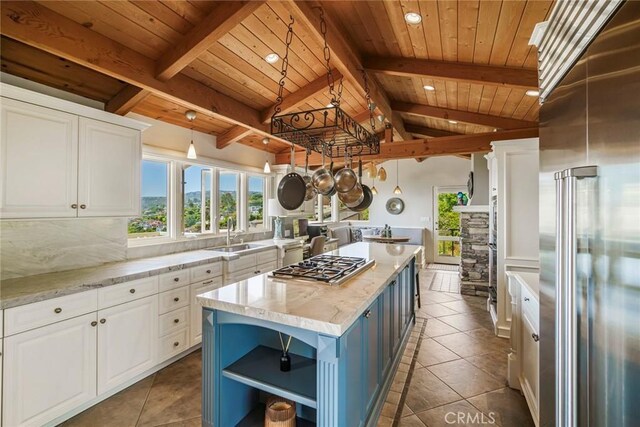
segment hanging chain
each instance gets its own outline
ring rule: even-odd
[[[282,60],[281,77],[279,81],[278,96],[277,96],[273,114],[272,113],[272,118],[281,112],[281,106],[283,102],[284,97],[283,92],[287,75],[289,63],[289,59],[288,57],[294,33],[293,34],[293,30],[294,18],[290,14],[290,22],[288,25],[288,29],[286,37],[285,46],[285,54]]]
[[[365,97],[367,104],[367,108],[369,109],[370,117],[370,124],[375,134],[375,120],[373,114],[375,108],[372,102],[370,94],[370,89],[368,83],[368,77],[366,71],[362,68],[362,72],[364,83]]]
[[[331,102],[335,106],[339,106],[340,104],[343,87],[343,78],[340,79],[337,92],[335,90],[335,81],[330,64],[331,55],[326,36],[327,26],[324,15],[324,10],[320,6],[320,23],[324,44],[323,52],[327,71],[327,80]]]

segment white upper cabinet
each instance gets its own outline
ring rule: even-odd
[[[140,131],[96,120],[80,117],[79,143],[78,216],[84,217],[91,216],[134,216],[139,215],[140,207],[140,173],[141,151]]]
[[[1,187],[0,216],[4,218],[47,217],[76,217],[78,157],[78,116],[10,99],[3,98],[1,104]]]
[[[0,101],[1,114],[0,147],[0,218],[40,218],[137,216],[140,212],[140,197],[141,130],[147,127],[143,123],[77,104],[0,83],[2,94]]]

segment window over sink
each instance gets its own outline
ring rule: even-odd
[[[170,169],[170,162],[166,161],[152,160],[144,159],[141,165],[141,216],[129,219],[128,224],[128,235],[130,239],[146,238],[153,237],[166,237],[170,235],[170,219],[171,213],[169,207]]]

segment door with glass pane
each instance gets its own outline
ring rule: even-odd
[[[462,193],[465,199],[467,190],[466,187],[450,186],[452,187],[434,187],[434,262],[446,264],[459,264],[460,260],[460,214],[452,209],[460,203],[458,193]]]

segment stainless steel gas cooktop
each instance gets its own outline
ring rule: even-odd
[[[282,279],[301,280],[321,282],[333,285],[339,285],[356,275],[371,267],[376,261],[357,257],[350,257],[331,255],[318,255],[299,263],[283,267],[270,273],[270,277]]]

